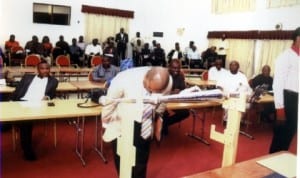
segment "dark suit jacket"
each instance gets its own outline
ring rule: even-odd
[[[123,38],[121,38],[121,33],[120,33],[116,34],[115,42],[116,41],[117,43],[117,48],[119,49],[123,49],[121,48],[126,49],[126,46],[128,42],[128,35],[127,33],[123,33]]]
[[[15,101],[19,101],[26,93],[32,81],[35,76],[36,75],[29,74],[25,74],[22,78],[20,82],[16,88],[13,94],[12,95],[12,100]],[[56,89],[58,85],[58,80],[55,78],[51,76],[49,76],[48,79],[47,86],[46,84],[45,96],[49,96],[51,100],[52,99],[54,98],[56,93]]]

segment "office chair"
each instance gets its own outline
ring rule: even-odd
[[[91,66],[94,67],[100,64],[102,64],[102,57],[100,56],[93,56],[91,59]]]
[[[31,55],[27,55],[25,59],[24,65],[25,67],[30,66],[32,66],[33,67],[38,65],[41,61],[41,59],[39,55],[35,54],[29,54]]]

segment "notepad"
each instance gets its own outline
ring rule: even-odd
[[[256,161],[257,163],[270,169],[286,177],[296,177],[296,166],[297,158],[295,155],[288,153],[284,153],[271,157]]]
[[[0,79],[0,85],[6,85],[6,80],[4,79]]]

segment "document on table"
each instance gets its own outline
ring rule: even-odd
[[[6,85],[6,80],[4,79],[0,79],[0,85]]]
[[[269,158],[261,159],[263,160],[258,160],[257,163],[270,169],[286,177],[296,177],[296,166],[297,158],[295,155],[288,153],[283,153]]]

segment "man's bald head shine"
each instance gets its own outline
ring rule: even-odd
[[[151,93],[161,93],[168,87],[170,78],[169,73],[167,69],[162,67],[152,67],[146,74],[145,78],[144,79],[144,87]]]

